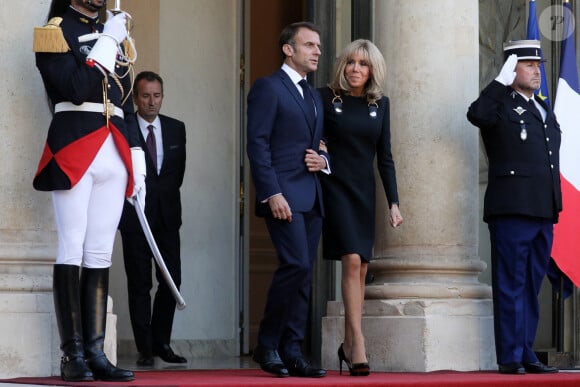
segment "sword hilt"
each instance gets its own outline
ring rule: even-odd
[[[115,0],[115,7],[110,11],[114,13],[114,14],[122,12],[120,5],[120,0]]]
[[[130,14],[125,11],[121,10],[120,0],[115,0],[115,7],[109,10],[115,15],[123,12],[126,14],[127,20],[127,31],[131,31],[133,26],[132,17]]]

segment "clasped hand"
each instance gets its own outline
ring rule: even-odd
[[[321,170],[326,167],[326,160],[315,151],[311,149],[307,149],[304,161],[306,165],[309,172],[316,172]]]

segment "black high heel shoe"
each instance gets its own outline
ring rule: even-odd
[[[341,344],[338,350],[339,365],[340,375],[342,375],[342,362],[344,361],[347,366],[349,370],[350,376],[368,376],[370,373],[370,367],[368,362],[362,363],[356,363],[352,364],[352,362],[347,358],[343,348],[343,344]]]

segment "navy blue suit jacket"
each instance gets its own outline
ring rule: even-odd
[[[304,99],[286,72],[281,69],[272,75],[256,80],[248,96],[247,151],[256,192],[256,215],[263,216],[270,213],[269,205],[263,201],[278,193],[282,193],[288,202],[292,212],[308,212],[316,205],[323,216],[323,206],[320,184],[317,173],[309,172],[304,161],[307,148],[319,151],[319,143],[323,134],[322,100],[317,90],[311,88],[318,114],[314,123],[309,121]],[[324,153],[328,160],[328,155]]]

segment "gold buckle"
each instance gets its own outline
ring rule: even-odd
[[[109,102],[105,103],[104,104],[104,108],[103,115],[108,119],[113,116],[115,115],[115,106],[113,103]]]

